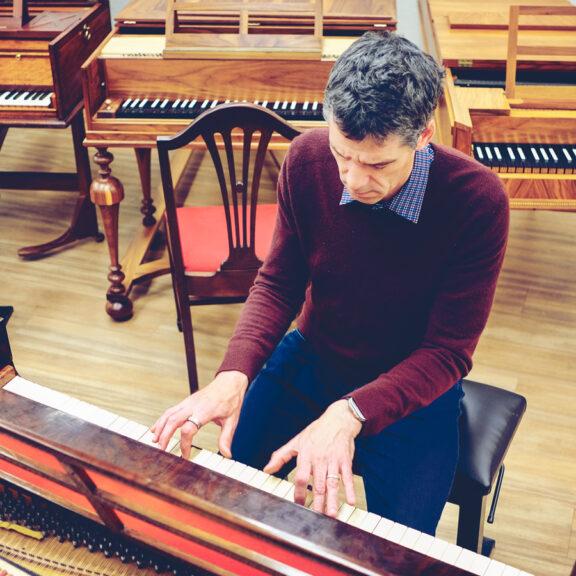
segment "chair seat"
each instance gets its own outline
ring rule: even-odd
[[[460,425],[460,457],[454,485],[453,492],[469,487],[487,495],[491,490],[493,479],[504,458],[507,450],[526,408],[526,399],[518,394],[499,388],[466,380],[463,380],[464,395]]]
[[[181,240],[184,266],[186,272],[199,273],[217,271],[229,255],[228,237],[224,210],[221,206],[189,206],[178,208],[177,213],[178,226]],[[255,251],[258,258],[263,261],[268,253],[272,238],[277,212],[277,204],[259,204],[256,215],[256,240]]]

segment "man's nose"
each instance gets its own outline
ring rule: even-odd
[[[359,166],[352,162],[344,169],[344,182],[347,188],[353,191],[362,189],[368,184],[369,180],[368,174],[364,168]]]

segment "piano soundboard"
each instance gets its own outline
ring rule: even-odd
[[[376,555],[382,563],[379,569],[342,564],[344,571],[338,573],[399,575],[404,574],[473,574],[485,576],[530,576],[525,572],[431,536],[372,513],[343,503],[335,520],[306,510],[306,517],[310,522],[310,529],[302,528],[303,532],[309,535],[311,549],[315,542],[315,531],[312,527],[318,521],[327,526],[345,542],[347,538],[346,525],[371,536],[366,542],[368,548],[378,547],[380,542],[393,545],[394,549],[382,549],[383,554]],[[7,402],[6,392],[105,429],[110,433],[123,436],[153,449],[158,449],[147,426],[135,422],[98,407],[34,383],[16,375],[0,391],[0,402]],[[276,477],[203,449],[196,449],[191,460],[195,466],[211,471],[211,483],[218,482],[219,478],[225,477],[236,485],[248,487],[250,498],[257,496],[257,492],[272,494],[286,509],[282,515],[286,518],[301,514],[302,507],[293,503],[294,485],[287,480]],[[412,568],[398,569],[398,555],[400,550],[416,552],[426,558],[428,562],[412,562]],[[6,449],[0,442],[0,476],[5,476]],[[174,456],[180,456],[178,438],[172,438],[167,451]],[[260,522],[267,517],[265,512],[254,510],[254,514],[260,516]],[[293,573],[286,567],[272,573]],[[339,552],[331,552],[330,557],[337,557]],[[384,556],[389,557],[389,566],[384,570],[387,560]],[[0,428],[6,428],[6,423],[0,421]],[[195,468],[190,468],[190,476],[194,475]]]

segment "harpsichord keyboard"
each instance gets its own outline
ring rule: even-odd
[[[337,519],[374,535],[388,540],[479,576],[531,576],[521,570],[405,526],[373,513],[344,503],[340,508]],[[159,448],[152,440],[153,436],[148,427],[90,404],[16,376],[4,386],[5,390],[66,413],[153,447]],[[191,460],[196,464],[205,467],[231,478],[287,500],[293,500],[295,486],[287,480],[272,476],[261,471],[236,461],[224,458],[220,455],[200,448]],[[178,438],[174,437],[166,450],[177,456],[180,455]]]

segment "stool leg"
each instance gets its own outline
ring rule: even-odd
[[[479,493],[467,494],[465,498],[460,501],[460,505],[458,523],[457,544],[462,547],[477,553],[481,554],[482,550],[484,523],[486,501],[486,497]]]

